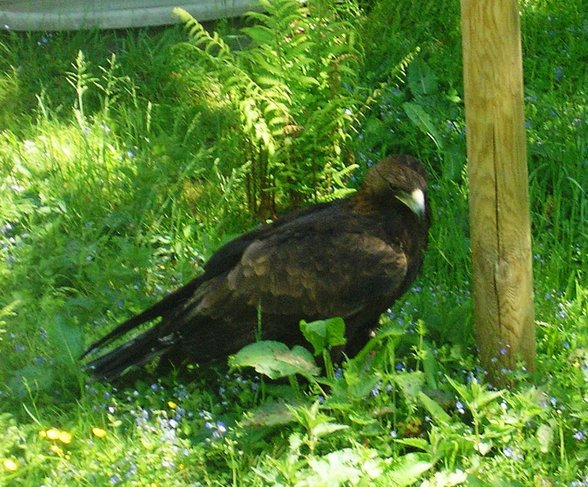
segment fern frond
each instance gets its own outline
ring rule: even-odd
[[[249,208],[260,216],[273,207],[276,198],[285,198],[297,204],[308,198],[316,199],[324,190],[340,183],[340,179],[333,175],[344,167],[342,158],[359,115],[361,103],[355,87],[361,71],[363,56],[358,27],[351,12],[328,0],[308,0],[303,4],[298,0],[261,0],[260,4],[265,11],[248,13],[247,18],[252,24],[240,30],[251,41],[246,49],[232,51],[217,33],[209,34],[199,22],[182,9],[173,9],[185,25],[191,41],[189,45],[200,63],[206,66],[208,76],[222,88],[222,92],[231,105],[238,120],[247,170],[246,191]]]
[[[191,38],[195,46],[211,56],[214,51],[214,56],[219,59],[230,56],[232,53],[230,48],[216,32],[211,36],[198,20],[197,20],[187,11],[179,7],[175,7],[172,12],[178,16],[185,25],[189,35]]]

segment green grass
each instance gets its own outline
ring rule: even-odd
[[[587,15],[581,1],[522,1],[522,18],[538,352],[536,373],[513,370],[514,388],[497,391],[486,385],[476,357],[472,327],[458,2],[420,2],[381,0],[360,24],[365,62],[357,93],[385,87],[348,148],[361,168],[389,152],[411,152],[423,159],[432,172],[431,191],[435,221],[424,269],[414,289],[382,321],[389,335],[370,355],[345,364],[328,392],[317,381],[294,388],[217,368],[194,367],[187,377],[143,378],[121,391],[92,381],[80,370],[79,354],[86,344],[199,272],[201,264],[220,244],[256,224],[247,211],[241,139],[232,135],[238,120],[212,80],[195,78],[202,68],[190,65],[175,45],[187,38],[180,28],[138,31],[39,34],[0,32],[0,413],[0,485],[398,485],[588,485],[588,288],[586,284],[588,238],[586,184],[588,180]],[[423,112],[428,123],[414,124],[406,104]],[[234,30],[225,22],[222,31],[234,41]],[[408,56],[413,61],[398,72],[398,63]],[[269,400],[275,410],[256,409]],[[291,411],[279,406],[284,401],[294,405]]]

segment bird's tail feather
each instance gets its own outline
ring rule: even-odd
[[[86,368],[95,376],[102,379],[111,380],[118,378],[128,369],[133,366],[138,366],[147,362],[152,358],[160,355],[166,351],[171,347],[171,343],[167,345],[158,338],[158,329],[151,329],[92,361],[87,364]]]
[[[125,321],[109,333],[89,346],[84,352],[81,357],[82,359],[92,352],[120,337],[135,328],[154,319],[162,316],[168,311],[176,307],[191,296],[194,291],[201,283],[201,279],[197,279],[191,282],[175,291],[149,308]]]
[[[121,324],[109,333],[90,345],[84,352],[81,357],[82,359],[94,351],[111,342],[117,338],[125,334],[129,331],[160,316],[162,307],[160,301],[150,308],[149,308],[141,313],[132,317]]]

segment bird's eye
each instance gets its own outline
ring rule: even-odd
[[[396,193],[400,192],[400,188],[396,185],[392,183],[389,182],[388,185],[391,192]]]

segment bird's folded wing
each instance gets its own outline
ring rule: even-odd
[[[368,233],[339,231],[334,233],[313,232],[305,235],[293,235],[288,239],[271,238],[252,242],[245,251],[240,261],[226,277],[220,291],[224,294],[225,312],[231,313],[230,308],[254,307],[261,306],[262,313],[285,316],[297,314],[307,318],[352,315],[375,302],[392,300],[405,277],[407,268],[407,258],[400,247]],[[201,311],[208,304],[203,300]]]

